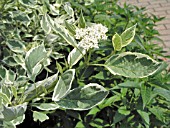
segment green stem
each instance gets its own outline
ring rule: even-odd
[[[127,16],[127,22],[125,26],[124,31],[125,31],[129,23],[129,18]]]
[[[106,66],[103,64],[87,64],[90,66]]]
[[[92,53],[90,48],[89,53],[89,54],[87,58],[87,63],[88,65],[91,58],[91,53]]]
[[[80,80],[81,80],[87,69],[87,66],[84,67],[86,67],[82,74],[81,73]]]
[[[85,62],[83,66],[84,68],[85,66],[85,69],[81,75],[80,78],[80,80],[85,73],[89,65],[89,62],[91,58],[91,50],[90,48],[88,56],[86,53],[85,56]],[[87,51],[86,52],[87,54]]]
[[[112,51],[110,55],[100,59],[96,61],[93,62],[96,63],[97,63],[103,60],[107,60],[108,59],[115,54],[116,51]]]

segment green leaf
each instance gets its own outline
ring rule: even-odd
[[[114,124],[115,124],[126,118],[126,115],[124,114],[122,114],[117,111],[114,117]]]
[[[6,103],[11,104],[11,102],[7,95],[1,92],[0,91],[0,96]]]
[[[73,117],[75,119],[81,120],[82,121],[80,113],[77,111],[71,110],[67,110],[65,111],[69,117]]]
[[[121,106],[120,108],[119,106],[118,112],[123,115],[127,115],[126,116],[130,114],[130,110],[127,110],[126,106]]]
[[[85,128],[85,127],[82,121],[80,121],[76,124],[75,128]]]
[[[142,84],[135,81],[130,81],[128,80],[123,83],[118,84],[119,87],[124,88],[140,88],[141,85]]]
[[[3,106],[3,111],[2,112],[3,116],[3,120],[6,121],[11,121],[15,119],[20,116],[24,116],[23,115],[25,112],[27,107],[27,103],[23,103],[25,104],[21,104],[16,106],[9,107]]]
[[[109,79],[106,72],[108,71],[101,71],[95,75],[92,76],[92,78],[103,80],[110,80],[110,77]]]
[[[18,64],[15,60],[13,56],[9,56],[5,57],[2,61],[9,66],[14,67],[12,66],[17,66]]]
[[[55,60],[66,57],[64,55],[57,52],[52,52],[50,56],[54,58]]]
[[[0,66],[0,77],[1,79],[5,79],[6,73],[7,72],[6,68],[5,68],[2,66]]]
[[[78,61],[86,54],[86,50],[81,47],[77,47],[79,48],[74,48],[69,54],[67,60],[70,67],[75,66],[73,65],[77,64]]]
[[[27,14],[20,11],[16,11],[13,18],[15,20],[22,23],[29,24],[30,20],[31,21],[28,15]]]
[[[3,125],[2,128],[16,128],[16,126],[11,122],[7,121],[3,121]],[[1,126],[1,125],[0,124],[0,126]]]
[[[47,18],[44,16],[43,16],[41,21],[40,22],[42,28],[48,35],[51,31],[51,27],[48,23]]]
[[[11,91],[11,88],[8,86],[1,86],[1,93],[5,94],[10,102],[11,102],[13,95]],[[3,104],[6,105],[8,104]],[[7,103],[9,103],[8,101]],[[2,99],[3,99],[3,98],[2,97]]]
[[[26,6],[34,7],[34,6],[37,2],[37,0],[19,0],[20,3]]]
[[[113,17],[115,16],[111,17],[113,16],[106,14],[98,13],[94,15],[94,22],[97,23],[106,23],[112,25],[114,21],[115,23],[116,19],[117,18],[114,19]],[[110,25],[110,27],[111,27],[111,26]]]
[[[76,41],[69,33],[64,27],[65,26],[62,26],[56,23],[54,23],[52,19],[49,15],[45,15],[46,20],[47,18],[48,23],[51,27],[51,28],[55,33],[60,35],[66,42],[74,47],[77,46],[77,42]]]
[[[41,70],[42,64],[41,64],[44,60],[45,59],[47,58],[47,53],[43,45],[40,45],[36,47],[29,50],[26,55],[25,59],[25,63],[27,71],[29,77],[34,81],[34,80],[36,76],[36,74],[37,76],[40,70]]]
[[[59,105],[55,103],[41,103],[39,104],[33,104],[33,106],[41,110],[47,111],[51,110],[55,110],[60,107],[59,106]]]
[[[45,13],[49,12],[50,14],[49,10],[50,12],[50,2],[46,0],[42,0],[41,3],[42,1],[43,6],[40,6],[40,9],[41,13],[45,14]]]
[[[122,42],[122,47],[124,47],[131,43],[132,40],[134,39],[136,26],[138,24],[135,24],[135,25],[127,29],[121,34]]]
[[[26,66],[24,64],[24,60],[23,56],[18,54],[18,55],[13,56],[14,59],[17,64],[22,66],[22,67]]]
[[[163,61],[159,68],[152,76],[155,76],[161,73],[162,71],[166,70],[167,66],[168,68],[168,63],[164,62]]]
[[[75,76],[75,69],[70,69],[68,70],[62,74],[54,89],[53,95],[52,98],[53,101],[58,101],[62,98],[70,91],[73,80]]]
[[[116,33],[112,38],[112,43],[115,51],[120,51],[122,48],[122,40],[121,36],[120,36]]]
[[[15,125],[18,125],[22,123],[24,121],[25,117],[25,115],[21,116],[20,116],[13,120],[12,119],[12,123]]]
[[[87,110],[101,103],[106,97],[108,95],[108,91],[103,87],[102,86],[95,83],[91,83],[83,87],[76,88],[72,90],[63,98],[59,101],[56,103],[60,106],[67,109],[80,110]]]
[[[143,108],[149,103],[152,98],[152,95],[151,97],[152,93],[152,89],[148,87],[147,87],[144,85],[142,85],[141,88],[141,92],[143,104]]]
[[[73,24],[71,24],[66,21],[65,20],[65,25],[66,27],[72,35],[75,35],[77,33],[75,32],[76,28]]]
[[[137,111],[144,121],[145,122],[145,126],[149,125],[150,123],[149,113],[146,112],[141,110],[137,110]]]
[[[96,115],[99,111],[100,113],[100,109],[96,107],[94,107],[88,112],[87,116],[90,115]]]
[[[149,111],[154,114],[157,118],[158,119],[163,122],[165,122],[165,118],[164,113],[165,115],[166,109],[165,111],[162,107],[154,106],[153,108],[149,108]]]
[[[45,114],[41,112],[33,111],[33,119],[34,121],[38,121],[38,119],[41,123],[42,122],[49,119],[49,117]]]
[[[26,47],[25,46],[21,41],[17,40],[8,40],[6,43],[7,45],[10,49],[11,50],[14,52],[18,53],[22,53],[26,52]]]
[[[159,95],[163,97],[168,101],[170,101],[170,90],[167,90],[163,88],[155,88],[153,91],[154,94]]]
[[[17,90],[16,86],[11,86],[11,90],[14,97],[17,98]]]
[[[61,67],[60,63],[56,62],[56,67],[58,71],[62,74],[63,72],[62,65]]]
[[[24,93],[25,99],[25,101],[30,101],[31,99],[35,99],[34,98],[39,96],[46,91],[50,92],[53,91],[54,87],[56,84],[58,80],[58,73],[54,74],[54,75],[43,80],[31,85],[31,86],[28,87]]]
[[[117,55],[111,56],[106,62],[104,66],[114,75],[119,75],[132,78],[143,78],[151,75],[157,71],[160,65],[160,63],[154,60],[148,56],[144,54],[138,53],[127,52]]]
[[[15,78],[16,78],[16,74],[11,70],[6,70],[6,72],[5,81],[3,81],[7,84],[14,84]]]
[[[86,27],[86,23],[82,12],[82,10],[80,15],[78,24],[80,28],[85,28]]]
[[[144,109],[146,105],[150,102],[153,97],[152,98],[152,93],[153,93],[151,88],[149,88],[144,85],[142,85],[141,88],[141,92],[143,104],[143,109]]]
[[[66,11],[68,15],[74,17],[74,11],[70,5],[69,4],[65,4],[64,7],[65,12]]]
[[[55,33],[60,35],[68,44],[74,46],[72,47],[77,47],[77,43],[73,36],[70,35],[67,29],[66,29],[62,26],[56,23],[55,23],[53,28],[52,28]]]
[[[47,21],[47,22],[50,26],[52,29],[54,25],[54,22],[52,18],[47,14],[46,14],[42,17],[44,17],[45,21]]]
[[[121,97],[119,95],[115,95],[113,96],[108,98],[104,100],[104,102],[97,106],[101,109],[102,109],[109,106],[112,106],[114,102],[119,101],[121,101]]]
[[[103,120],[99,118],[95,118],[94,120],[90,122],[90,126],[94,127],[95,128],[103,128],[104,124],[104,120]]]
[[[29,78],[25,76],[20,76],[22,75],[18,76],[18,78],[16,80],[16,85],[23,85],[28,82],[26,81],[29,81]]]
[[[61,3],[57,3],[57,0],[56,3],[52,5],[53,4],[49,4],[50,9],[50,13],[55,16],[56,14],[56,16],[60,15],[59,6],[61,6]],[[57,9],[56,7],[57,4]]]

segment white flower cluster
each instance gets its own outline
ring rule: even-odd
[[[100,47],[98,45],[98,41],[101,40],[106,40],[107,38],[106,34],[105,34],[108,30],[109,29],[101,24],[93,24],[92,26],[85,28],[80,28],[76,29],[76,36],[75,34],[76,39],[80,39],[81,40],[78,45],[83,48],[87,50],[89,50],[91,48],[96,48]]]

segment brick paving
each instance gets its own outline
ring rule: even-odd
[[[146,7],[146,12],[154,14],[158,16],[159,17],[165,17],[165,19],[157,23],[156,29],[160,32],[160,36],[159,37],[164,41],[165,45],[166,46],[163,46],[166,51],[168,51],[167,55],[170,55],[170,0],[119,0],[119,4],[122,5],[126,2],[128,4],[137,5],[135,6],[142,7]]]

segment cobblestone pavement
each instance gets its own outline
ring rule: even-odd
[[[129,4],[135,5],[141,7],[146,7],[147,11],[146,12],[154,14],[160,17],[166,17],[166,18],[158,23],[157,22],[157,26],[156,29],[160,32],[160,36],[159,37],[163,40],[165,44],[164,48],[167,52],[168,50],[168,55],[170,55],[170,0],[119,0],[119,3],[122,5],[125,1],[128,5]]]

